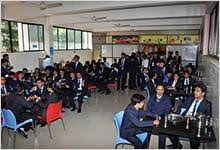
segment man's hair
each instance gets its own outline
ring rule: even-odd
[[[132,95],[131,99],[131,103],[134,105],[136,105],[136,104],[141,102],[145,100],[145,97],[143,95],[139,94],[136,94]]]
[[[46,55],[45,58],[50,58],[50,56],[48,55]]]
[[[165,84],[163,82],[159,82],[156,86],[156,87],[160,86],[164,86],[162,87],[165,88]]]
[[[6,54],[3,54],[3,58],[8,57],[10,55]]]
[[[45,82],[43,78],[39,77],[41,78],[37,78],[36,81],[37,82],[38,81]]]
[[[194,84],[194,88],[198,87],[199,88],[200,88],[202,92],[206,93],[207,92],[207,88],[204,84],[203,82],[199,81]]]
[[[1,64],[8,62],[8,60],[3,58],[2,60],[1,58]]]

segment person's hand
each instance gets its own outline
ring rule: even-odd
[[[189,115],[185,116],[185,118],[190,118],[188,119],[193,120],[193,116],[192,115]]]
[[[66,88],[70,88],[70,86],[69,85],[65,85]]]
[[[82,94],[80,93],[75,94],[78,96]]]
[[[155,120],[154,119],[153,124],[157,126],[158,124],[159,126],[160,121],[159,120]]]

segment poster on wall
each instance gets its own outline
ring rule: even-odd
[[[139,38],[139,42],[142,44],[167,44],[167,36],[165,35],[140,35]]]
[[[174,51],[179,51],[180,56],[181,54],[182,60],[192,61],[196,61],[197,55],[198,46],[190,46],[186,45],[188,46],[184,45],[186,46],[182,45],[168,45],[167,47],[166,56],[168,56],[168,54],[171,50],[174,54],[176,52]]]
[[[140,46],[140,51],[145,52],[146,55],[147,53],[147,56],[150,52],[154,52],[157,53],[161,55],[166,55],[166,45],[159,45],[147,44],[143,44],[141,45]]]
[[[136,35],[124,35],[120,36],[116,35],[118,36],[112,36],[112,43],[119,44],[134,44],[138,43],[138,36]]]
[[[199,35],[168,35],[168,44],[199,44]]]

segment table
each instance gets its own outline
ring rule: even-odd
[[[164,119],[163,117],[160,121],[160,124],[156,127],[157,126],[141,128],[141,130],[145,131],[149,133],[157,135],[161,134],[175,136],[186,138],[189,138],[200,142],[203,144],[203,148],[205,148],[204,145],[205,147],[204,143],[217,141],[214,133],[213,127],[211,127],[207,128],[207,133],[205,135],[205,130],[206,130],[203,126],[200,131],[200,137],[197,137],[198,132],[198,128],[196,126],[196,122],[194,121],[190,121],[189,125],[189,129],[186,129],[186,119],[185,121],[180,123],[176,123],[176,125],[169,121],[167,121],[167,126],[168,127],[164,128]],[[153,120],[153,118],[146,118],[143,120]]]

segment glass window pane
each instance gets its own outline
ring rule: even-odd
[[[22,23],[17,23],[18,27],[18,35],[19,47],[19,51],[23,51],[23,38],[22,27]]]
[[[2,47],[1,51],[4,52],[11,52],[10,48],[11,50],[10,42],[9,27],[9,22],[7,21],[2,21],[1,24],[1,33],[2,43]]]
[[[16,52],[19,51],[18,38],[18,27],[17,22],[11,22],[11,32],[12,36],[11,34],[12,38],[12,52]]]
[[[81,31],[77,30],[75,30],[75,48],[77,49],[81,49]]]
[[[88,48],[92,50],[92,33],[90,32],[88,32]]]
[[[29,34],[30,46],[30,50],[39,50],[38,36],[37,25],[29,25]]]
[[[53,30],[53,47],[54,49],[58,49],[58,42],[57,29],[59,28],[54,27]]]
[[[59,36],[58,34],[59,38],[59,49],[66,49],[66,29],[62,28],[58,28],[58,32]]]
[[[24,46],[24,51],[29,51],[29,41],[28,38],[29,40],[28,28],[28,24],[23,24],[23,32]]]
[[[38,31],[39,33],[38,37],[39,35],[39,50],[44,50],[44,44],[43,31],[43,26],[38,26]]]
[[[74,42],[75,44],[74,38],[75,40],[74,34],[74,30],[68,30],[68,49],[74,49]]]
[[[88,49],[88,41],[87,32],[82,32],[82,48],[84,49]]]

